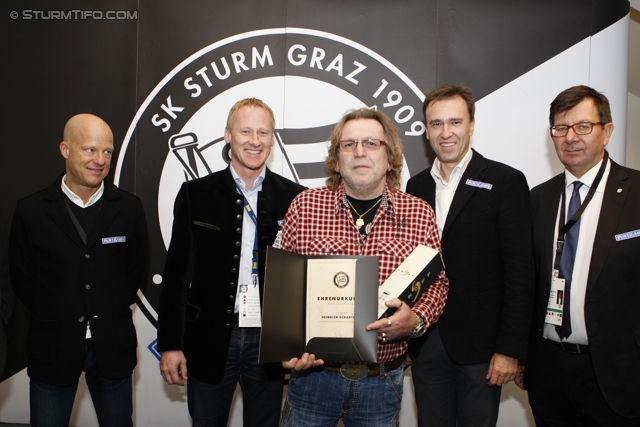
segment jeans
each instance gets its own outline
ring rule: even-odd
[[[282,427],[335,427],[341,417],[346,427],[398,427],[401,403],[403,392],[404,364],[396,369],[377,376],[367,377],[359,381],[345,379],[340,373],[320,368],[314,368],[304,371],[292,371],[280,425]]]
[[[449,356],[442,342],[438,326],[430,330],[418,356],[412,363],[412,375],[415,392],[416,405],[418,409],[418,427],[494,427],[497,422],[500,401],[501,387],[495,386],[489,387],[485,378],[489,368],[489,363],[466,365],[456,364]]]
[[[100,427],[132,427],[132,383],[131,376],[121,379],[109,379],[101,375],[96,366],[92,342],[87,340],[84,365],[85,379],[90,392]],[[30,379],[30,408],[31,426],[36,427],[68,427],[78,384],[62,387],[43,383]]]
[[[236,320],[232,327],[232,334],[227,359],[224,377],[220,383],[212,384],[199,380],[190,373],[187,383],[188,407],[194,427],[227,426],[231,404],[238,382],[243,394],[243,426],[248,427],[277,427],[279,419],[283,393],[284,377],[270,378],[264,365],[258,362],[258,357],[260,334],[260,328],[240,328]]]

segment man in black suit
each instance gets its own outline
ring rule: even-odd
[[[132,426],[132,372],[136,364],[137,339],[130,306],[145,275],[148,246],[145,215],[139,199],[105,181],[114,149],[112,131],[103,120],[91,114],[80,114],[71,118],[64,128],[64,139],[59,146],[66,165],[66,174],[58,178],[46,189],[20,200],[17,205],[12,223],[9,246],[10,271],[15,293],[31,312],[27,346],[31,420],[31,426],[68,426],[80,373],[84,370],[100,426]]]
[[[530,354],[524,372],[524,383],[529,393],[529,399],[537,426],[640,426],[640,172],[620,166],[609,158],[605,148],[614,129],[608,99],[590,87],[577,86],[562,91],[551,104],[550,115],[551,134],[558,157],[565,167],[563,173],[536,187],[531,192],[536,292],[534,314],[531,331]],[[556,295],[563,290],[563,304],[557,304]],[[516,381],[521,387],[523,377],[520,371]]]
[[[269,171],[265,164],[274,143],[275,118],[272,111],[262,100],[248,98],[238,102],[231,108],[224,134],[225,142],[230,144],[231,164],[226,169],[196,180],[184,183],[176,199],[172,237],[167,256],[160,297],[158,336],[158,348],[161,352],[160,370],[166,383],[183,385],[188,377],[188,407],[194,426],[226,426],[236,383],[240,384],[243,394],[243,418],[245,426],[277,426],[282,402],[284,372],[280,363],[266,365],[258,363],[258,358],[266,247],[273,244],[290,202],[305,188]]]
[[[514,379],[519,359],[525,359],[533,295],[533,274],[529,212],[529,190],[524,174],[510,167],[485,158],[470,147],[470,138],[474,130],[474,99],[469,87],[445,84],[430,92],[424,102],[427,137],[437,157],[432,166],[409,180],[406,191],[425,200],[434,208],[442,244],[442,255],[450,282],[449,297],[442,316],[436,326],[412,344],[410,354],[414,358],[412,372],[420,426],[483,427],[496,426],[502,385]]]

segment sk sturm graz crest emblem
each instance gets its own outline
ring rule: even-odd
[[[348,274],[344,272],[340,272],[336,273],[333,280],[336,287],[341,288],[343,288],[347,286],[350,280]]]
[[[276,120],[275,144],[267,164],[271,170],[310,188],[324,185],[326,175],[324,169],[328,138],[335,124],[346,111],[353,108],[367,107],[384,111],[399,129],[405,148],[405,159],[425,158],[425,143],[421,107],[424,94],[400,70],[369,48],[334,34],[299,28],[277,28],[239,34],[212,44],[195,53],[173,69],[154,89],[140,107],[126,135],[117,163],[114,182],[119,186],[138,195],[144,203],[150,232],[151,254],[150,276],[138,294],[138,305],[153,325],[157,322],[157,307],[166,252],[171,236],[174,200],[182,183],[225,168],[230,161],[228,147],[223,138],[228,111],[235,102],[246,97],[260,98],[273,109]],[[402,176],[404,183],[410,177],[409,166],[405,160]]]

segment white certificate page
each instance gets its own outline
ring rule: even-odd
[[[353,338],[354,332],[354,319],[356,259],[308,259],[307,264],[307,298],[306,341],[316,337],[336,338]]]

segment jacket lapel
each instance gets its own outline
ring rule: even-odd
[[[61,189],[61,185],[62,175],[54,183],[47,188],[44,198],[45,202],[45,210],[47,213],[53,220],[68,236],[74,243],[83,248],[86,247],[85,246],[72,221],[65,205],[65,196]]]
[[[550,194],[541,201],[541,205],[538,212],[541,212],[541,226],[544,252],[544,265],[542,271],[546,272],[545,277],[550,281],[553,267],[552,263],[555,252],[556,246],[557,235],[554,234],[556,225],[562,192],[564,189],[564,172],[555,177],[551,187]],[[549,251],[547,248],[553,248]]]
[[[91,233],[88,237],[87,248],[91,247],[102,234],[106,228],[113,220],[120,211],[121,209],[121,196],[114,191],[115,187],[111,184],[105,181],[104,185],[105,185],[103,196],[97,203],[101,203],[99,215]]]
[[[587,293],[590,292],[597,281],[601,272],[608,254],[614,241],[614,236],[629,192],[630,182],[627,174],[622,167],[611,160],[611,170],[605,188],[604,195],[596,232],[590,264],[587,286]]]
[[[434,179],[431,175],[431,167],[427,176],[425,188],[425,200],[435,211],[436,205],[436,184]]]
[[[474,150],[472,157],[462,177],[461,177],[451,204],[442,233],[443,238],[450,227],[476,190],[478,188],[465,184],[468,179],[482,182],[484,178],[484,171],[486,168],[484,157]]]

